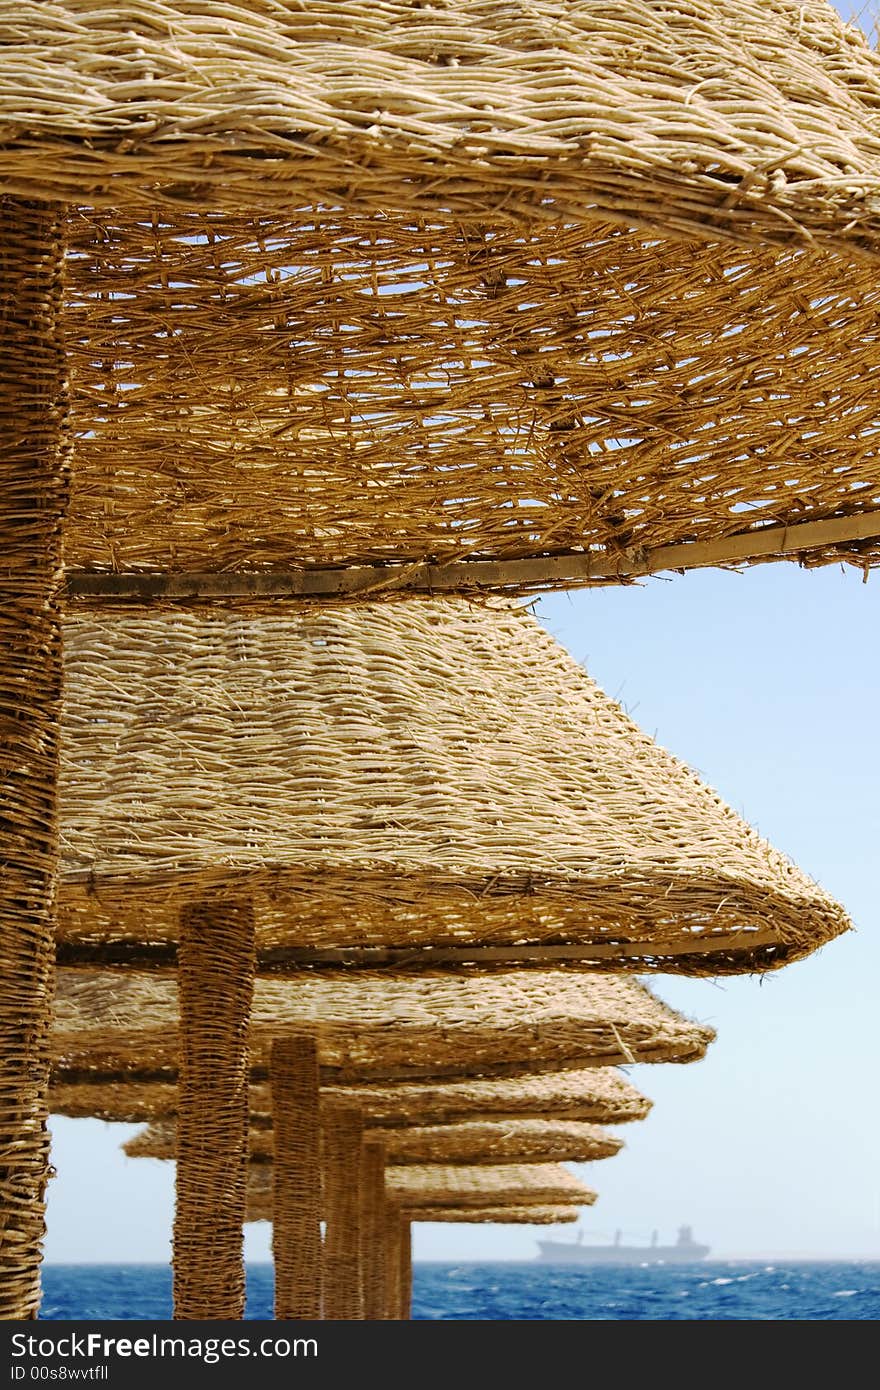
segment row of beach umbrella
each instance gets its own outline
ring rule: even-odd
[[[174,1316],[237,1319],[244,1312],[243,1222],[272,1217],[278,1316],[399,1317],[409,1307],[409,1225],[416,1217],[555,1220],[594,1195],[557,1163],[612,1154],[620,1145],[594,1125],[641,1117],[647,1104],[609,1067],[701,1058],[712,1032],[667,1010],[635,974],[720,975],[781,968],[848,930],[847,913],[609,699],[530,614],[522,596],[710,565],[846,562],[868,573],[880,556],[876,309],[880,224],[880,58],[824,0],[486,4],[481,0],[202,4],[148,0],[122,12],[107,0],[14,0],[0,19],[0,1317],[36,1317],[49,1159],[47,1111],[149,1122],[136,1151],[175,1157]]]

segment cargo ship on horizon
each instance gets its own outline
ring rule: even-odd
[[[574,1241],[538,1240],[539,1261],[557,1263],[609,1264],[630,1263],[637,1264],[688,1263],[703,1260],[710,1254],[710,1247],[694,1241],[691,1226],[684,1225],[679,1228],[677,1242],[673,1245],[662,1246],[658,1242],[658,1232],[654,1232],[649,1246],[624,1245],[621,1241],[621,1231],[616,1232],[614,1242],[608,1245],[589,1244],[584,1242],[582,1229]]]

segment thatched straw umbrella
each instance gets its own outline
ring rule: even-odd
[[[252,1070],[265,1078],[272,1039],[280,1040],[275,1062],[273,1110],[276,1133],[283,1133],[275,1240],[279,1253],[277,1295],[278,1316],[314,1316],[311,1304],[302,1312],[303,1290],[320,1289],[318,1231],[321,1212],[317,1141],[319,1121],[319,1063],[325,1080],[359,1082],[487,1073],[500,1076],[568,1068],[572,1062],[692,1061],[702,1056],[714,1033],[669,1011],[632,977],[615,978],[572,968],[464,973],[424,972],[408,977],[365,971],[302,973],[292,979],[258,979],[248,1040]],[[52,1039],[53,1062],[58,1080],[173,1080],[177,1064],[177,991],[172,977],[61,970]],[[357,1316],[359,1293],[358,1189],[363,1120],[348,1104],[324,1127],[327,1169],[334,1177],[327,1196],[328,1241],[324,1259],[325,1305],[341,1316]],[[226,1152],[236,1137],[220,1104],[211,1118],[209,1159],[192,1153],[197,1193],[206,1209],[231,1191],[231,1180],[217,1181],[217,1172],[243,1176],[246,1148],[239,1140],[240,1164]],[[197,1295],[212,1308],[219,1256],[214,1229],[209,1227],[196,1266],[202,1273]],[[240,1240],[232,1242],[237,1186],[223,1208],[230,1266],[240,1266]],[[188,1158],[178,1122],[177,1164]],[[283,1042],[284,1035],[306,1027],[310,1036]],[[177,1295],[184,1308],[187,1289]]]
[[[527,1115],[615,1124],[645,1119],[653,1103],[614,1068],[589,1067],[513,1078],[473,1078],[336,1087],[331,1084],[322,1088],[323,1098],[341,1095],[359,1107],[367,1126],[397,1127],[415,1124],[434,1125],[456,1123],[476,1117],[493,1121]],[[172,1082],[88,1081],[66,1083],[54,1081],[50,1084],[50,1112],[74,1118],[97,1118],[108,1122],[143,1123],[172,1119],[178,1111],[178,1089]],[[252,1126],[265,1123],[273,1110],[270,1085],[253,1080],[248,1092]]]
[[[705,974],[769,969],[806,953],[848,927],[843,909],[765,841],[692,772],[645,735],[529,613],[508,602],[435,601],[288,611],[229,610],[73,619],[66,626],[62,780],[63,869],[58,928],[60,959],[73,962],[173,964],[176,941],[199,930],[209,937],[208,916],[230,896],[238,905],[242,940],[255,930],[259,964],[266,968],[309,963],[406,963],[572,957],[617,970],[655,968]]]
[[[71,594],[230,598],[253,594],[359,594],[397,587],[541,587],[785,554],[871,565],[880,555],[874,394],[880,170],[876,131],[880,60],[823,0],[780,0],[759,13],[748,0],[673,10],[661,0],[606,9],[571,1],[525,12],[464,0],[436,14],[398,2],[373,10],[322,0],[298,8],[241,0],[234,13],[148,0],[131,13],[105,0],[5,7],[0,112],[2,415],[9,462],[0,515],[4,555],[2,701],[8,720],[0,755],[7,796],[3,856],[12,870],[0,904],[10,1074],[1,1099],[2,1308],[9,1316],[34,1314],[45,1174],[46,1034],[57,848],[58,622],[66,483],[64,325],[73,377],[74,474],[66,548]],[[182,978],[238,982],[220,1001],[221,1014],[247,1002],[248,907],[212,905],[210,942],[192,925]],[[230,1021],[224,1093],[240,1121],[241,1019]],[[187,1042],[185,1074],[206,1081],[200,1046]],[[69,291],[62,312],[63,229],[69,242]]]
[[[134,17],[109,4],[59,0],[10,19],[0,111],[0,186],[18,195],[72,201],[68,312],[78,450],[67,554],[87,580],[152,572],[154,593],[173,570],[183,592],[237,593],[235,571],[266,570],[319,594],[385,583],[536,586],[790,553],[876,563],[880,531],[872,376],[880,362],[874,261],[880,256],[880,158],[876,138],[880,59],[824,0],[677,6],[631,0],[613,11],[569,0],[520,12],[466,0],[425,13],[401,1],[375,10],[314,0],[303,10],[242,0],[238,23],[164,0],[145,0]]]
[[[803,954],[847,927],[844,911],[761,838],[687,769],[647,738],[525,611],[504,601],[477,604],[448,600],[285,611],[184,613],[70,619],[66,653],[67,698],[62,781],[64,856],[57,939],[64,961],[156,965],[173,962],[178,938],[187,1049],[182,1077],[176,1272],[179,1310],[207,1311],[184,1292],[202,1278],[184,1267],[205,1249],[208,1269],[216,1272],[217,1224],[235,1223],[243,1201],[246,1024],[254,951],[262,968],[333,962],[351,968],[379,961],[408,966],[575,956],[610,967],[667,966],[702,974],[779,964]],[[240,1246],[231,1228],[227,1316],[243,1297]],[[216,1020],[226,1029],[225,1074],[216,1067]],[[215,1110],[222,1115],[229,1147],[212,1142]],[[201,1207],[213,1190],[222,1218]],[[218,1170],[212,1179],[200,1166],[207,1152]],[[188,1232],[210,1230],[210,1244]]]
[[[441,1163],[460,1165],[541,1164],[566,1161],[591,1162],[617,1155],[623,1142],[594,1125],[576,1121],[553,1121],[538,1117],[405,1128],[364,1130],[356,1108],[346,1107],[342,1122],[347,1124],[355,1153],[332,1151],[340,1124],[336,1105],[325,1106],[324,1209],[328,1240],[343,1248],[323,1261],[324,1317],[384,1317],[388,1222],[395,1218],[386,1201],[386,1165]],[[315,1272],[305,1264],[300,1245],[301,1219],[293,1239],[272,1233],[276,1259],[280,1261],[276,1315],[287,1314],[290,1298],[298,1316],[304,1301],[310,1316],[318,1316],[320,1285],[305,1283]],[[128,1157],[173,1160],[178,1152],[174,1124],[154,1123],[125,1142],[122,1147]],[[317,1134],[296,1126],[290,1134],[296,1150],[291,1167],[297,1178],[274,1196],[275,1221],[288,1219],[291,1200],[301,1213],[306,1197],[302,1169],[302,1146]],[[276,1182],[281,1165],[292,1161],[270,1131],[251,1130],[250,1164],[273,1162]],[[350,1209],[348,1236],[338,1239],[338,1203],[341,1197]],[[342,1291],[338,1285],[340,1258],[344,1259],[346,1272]],[[294,1265],[288,1273],[282,1258],[285,1253]],[[298,1057],[294,1074],[303,1075]],[[351,1258],[357,1245],[358,1264]]]
[[[276,1222],[276,1248],[291,1252],[294,1270],[279,1280],[283,1308],[288,1311],[297,1291],[315,1287],[320,1196],[317,1148],[319,1062],[324,1080],[363,1082],[366,1078],[407,1080],[419,1075],[513,1074],[566,1068],[572,1062],[698,1060],[713,1036],[711,1030],[689,1023],[663,1006],[635,979],[598,976],[572,967],[550,971],[504,971],[459,975],[439,971],[394,977],[371,972],[315,972],[287,980],[257,980],[250,1032],[251,1063],[264,1076],[270,1041],[276,1038],[274,1123],[284,1128],[279,1175],[279,1216]],[[176,1063],[177,1002],[173,978],[62,970],[52,1040],[56,1080],[130,1083],[140,1078],[172,1080]],[[338,1159],[344,1170],[337,1189],[346,1202],[356,1189],[361,1136],[345,1131],[347,1147]],[[220,1119],[213,1138],[217,1149],[227,1143]],[[345,1240],[351,1238],[352,1219],[341,1222]],[[308,1036],[282,1040],[308,1025]],[[310,1257],[307,1269],[296,1263]]]
[[[373,1239],[366,1243],[370,1261],[363,1260],[357,1288],[346,1310],[351,1316],[363,1316],[363,1311],[352,1312],[370,1289],[374,1300],[372,1316],[384,1316],[377,1309],[381,1302],[386,1317],[409,1316],[410,1224],[413,1220],[499,1220],[498,1211],[518,1210],[522,1222],[532,1210],[537,1220],[546,1222],[548,1207],[563,1221],[567,1209],[575,1220],[581,1207],[595,1202],[596,1194],[560,1165],[552,1164],[456,1166],[430,1165],[385,1168],[383,1156],[384,1181],[380,1193],[372,1182],[363,1185],[364,1205],[372,1209]],[[276,1212],[271,1168],[266,1164],[251,1164],[248,1176],[247,1221],[272,1220]],[[374,1232],[381,1224],[385,1236],[380,1242]],[[402,1298],[407,1312],[399,1312]],[[363,1225],[370,1230],[369,1216]],[[382,1145],[373,1146],[381,1155]]]
[[[369,971],[316,971],[256,981],[249,1033],[251,1075],[266,1080],[272,1039],[304,1031],[316,1042],[323,1080],[336,1082],[411,1081],[417,1078],[529,1075],[580,1066],[643,1062],[689,1062],[701,1059],[715,1032],[674,1012],[634,977],[611,977],[575,967],[481,972],[424,971],[410,976]],[[129,1082],[175,1079],[178,1053],[178,993],[174,977],[60,969],[51,1041],[53,1072],[59,1082],[81,1080]]]
[[[595,1200],[595,1193],[565,1169],[555,1164],[492,1165],[488,1166],[432,1165],[389,1167],[385,1173],[388,1199],[411,1212],[444,1207],[467,1208],[513,1204],[521,1206],[572,1205],[591,1205]],[[249,1191],[258,1190],[258,1164],[249,1177]]]
[[[231,1274],[220,1303],[227,1317],[241,1311],[243,1277],[237,1224],[243,1201],[246,1045],[254,952],[260,968],[293,969],[302,964],[419,966],[584,956],[605,967],[666,966],[701,973],[776,965],[805,953],[848,925],[842,909],[760,838],[689,771],[644,736],[530,616],[509,603],[432,602],[285,611],[185,613],[71,619],[67,633],[62,795],[64,854],[58,933],[60,957],[73,963],[170,965],[179,951],[184,1036],[175,1261],[176,1308],[207,1317],[209,1303],[192,1293],[209,1276],[217,1295],[218,1231],[227,1231]],[[226,1032],[218,1069],[217,1020]]]
[[[365,1130],[365,1139],[382,1145],[388,1163],[399,1165],[435,1163],[462,1164],[552,1162],[587,1162],[612,1157],[623,1147],[623,1141],[592,1124],[567,1120],[548,1120],[541,1116],[495,1121],[475,1121],[432,1126],[418,1126]],[[177,1150],[176,1124],[167,1122],[152,1123],[127,1140],[122,1147],[127,1156],[174,1160]],[[274,1161],[281,1146],[271,1130],[250,1129],[249,1154],[251,1162]]]
[[[344,1099],[357,1106],[364,1118],[366,1157],[374,1127],[391,1127],[388,1138],[408,1133],[407,1126],[426,1125],[435,1129],[473,1120],[520,1123],[523,1116],[614,1125],[646,1118],[652,1103],[614,1069],[595,1067],[511,1078],[487,1078],[341,1086],[331,1084],[321,1088],[321,1101]],[[284,1075],[288,1102],[280,1104],[276,1123],[283,1129],[286,1177],[275,1196],[279,1208],[273,1226],[273,1246],[276,1270],[276,1305],[279,1316],[320,1317],[321,1305],[320,1229],[307,1196],[321,1180],[317,1128],[302,1117],[313,1112],[318,1100],[309,1094],[310,1076],[317,1085],[311,1049],[296,1050]],[[129,1123],[160,1122],[177,1114],[177,1087],[169,1082],[106,1081],[53,1084],[50,1088],[51,1113]],[[271,1122],[272,1096],[268,1083],[253,1082],[250,1091],[252,1144],[257,1127]],[[364,1268],[375,1258],[376,1238],[368,1235],[365,1221],[361,1243]],[[369,1289],[382,1282],[364,1277],[365,1317],[370,1315]],[[576,1219],[576,1209],[551,1209],[564,1212],[560,1220]],[[362,1189],[370,1193],[369,1174],[365,1174]],[[401,1243],[395,1230],[394,1260]],[[549,1222],[556,1218],[543,1214],[533,1219]],[[502,1219],[480,1213],[478,1219]],[[272,1220],[271,1200],[265,1218]]]

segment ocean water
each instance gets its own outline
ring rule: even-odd
[[[880,1263],[724,1263],[713,1261],[693,1265],[573,1269],[536,1263],[418,1263],[414,1270],[413,1316],[419,1320],[876,1320],[880,1315]],[[57,1265],[44,1267],[43,1320],[126,1319],[168,1319],[171,1314],[171,1276],[168,1267],[145,1265]],[[272,1319],[272,1266],[254,1264],[248,1268],[248,1319]]]

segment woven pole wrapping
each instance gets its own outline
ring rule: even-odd
[[[367,1320],[382,1320],[386,1317],[387,1303],[385,1259],[385,1221],[386,1211],[384,1174],[386,1157],[384,1143],[368,1138],[364,1141],[361,1158],[361,1278],[363,1318]]]
[[[177,1189],[174,1228],[174,1317],[180,1319],[241,1319],[245,1313],[245,1278],[243,1257],[248,1117],[248,1028],[255,963],[253,910],[248,902],[204,900],[182,913],[179,955],[180,1030],[179,1059],[179,1111],[177,1133]]]
[[[272,1110],[274,1146],[273,1208],[273,1250],[275,1273],[275,1317],[279,1320],[315,1320],[321,1317],[321,1198],[320,1107],[318,1051],[315,1035],[303,1033],[274,1041],[271,1052]]]
[[[646,1118],[652,1102],[611,1068],[591,1067],[509,1079],[470,1078],[433,1082],[366,1085],[345,1088],[345,1099],[362,1107],[368,1127],[459,1123],[477,1114],[484,1120],[510,1119],[523,1114],[617,1124]],[[50,1090],[50,1112],[74,1118],[93,1117],[113,1122],[140,1123],[172,1119],[177,1112],[177,1088],[170,1082],[131,1081],[123,1085],[110,1081],[83,1081],[67,1084],[55,1075]],[[272,1112],[268,1085],[252,1081],[250,1092],[251,1119],[267,1117]],[[331,1088],[340,1099],[339,1088]]]
[[[401,1320],[410,1320],[412,1312],[412,1244],[411,1219],[402,1216],[400,1221],[399,1244],[399,1260],[400,1274],[399,1279],[400,1311],[399,1316]]]
[[[324,1204],[325,1224],[323,1286],[323,1317],[328,1320],[358,1320],[362,1318],[360,1267],[360,1223],[361,1153],[363,1141],[363,1120],[358,1108],[340,1102],[325,1105],[324,1114]]]
[[[385,1270],[385,1320],[398,1320],[400,1315],[400,1263],[399,1256],[400,1230],[402,1218],[400,1208],[386,1200],[383,1238]]]
[[[61,649],[58,599],[62,558],[61,523],[67,500],[66,375],[59,326],[62,256],[61,219],[57,208],[0,200],[0,594],[0,1067],[0,1318],[32,1319],[37,1313],[49,1146],[46,1107],[58,844],[57,795]]]

